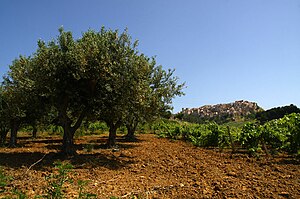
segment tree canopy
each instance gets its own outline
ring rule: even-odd
[[[85,118],[95,118],[106,122],[110,130],[108,145],[112,147],[115,143],[116,129],[122,125],[132,123],[129,121],[148,121],[171,109],[172,98],[182,95],[183,84],[178,84],[178,78],[173,76],[173,70],[165,71],[161,66],[157,66],[154,58],[151,59],[138,51],[138,41],[133,42],[126,30],[120,34],[118,30],[108,30],[103,27],[99,32],[91,30],[83,33],[81,38],[75,39],[70,31],[65,31],[60,27],[58,37],[48,42],[38,40],[38,50],[29,57],[21,57],[13,62],[3,84],[3,90],[10,94],[16,102],[12,103],[16,108],[15,116],[27,118],[31,123],[46,114],[50,111],[55,114],[57,124],[63,127],[64,131],[62,152],[70,156],[76,152],[73,146],[73,136]]]
[[[279,107],[272,108],[268,110],[256,113],[255,118],[262,124],[263,124],[274,119],[277,119],[282,118],[286,115],[293,113],[300,113],[300,109],[296,106],[292,104],[291,105]]]

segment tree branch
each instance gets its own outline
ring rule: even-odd
[[[81,113],[75,124],[73,126],[72,128],[71,126],[73,134],[75,133],[75,132],[80,126],[83,120],[87,114],[87,113],[89,109],[89,108],[86,107]]]

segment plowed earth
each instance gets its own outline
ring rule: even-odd
[[[75,139],[78,155],[63,161],[70,163],[74,166],[73,172],[69,174],[75,183],[65,183],[65,193],[68,198],[76,198],[78,193],[77,180],[90,180],[83,191],[97,194],[97,198],[109,198],[113,196],[120,198],[300,198],[300,166],[299,159],[283,155],[267,158],[263,157],[259,159],[249,157],[245,154],[239,153],[231,156],[229,151],[220,152],[216,149],[209,149],[197,148],[185,142],[158,138],[151,134],[140,134],[137,142],[125,142],[118,138],[118,149],[107,149],[103,148],[107,135],[79,137]],[[47,184],[45,177],[57,171],[52,164],[60,158],[56,155],[61,145],[61,138],[53,138],[25,139],[18,140],[21,147],[12,149],[0,148],[0,166],[5,174],[12,177],[7,189],[16,188],[23,191],[30,198],[43,193]]]

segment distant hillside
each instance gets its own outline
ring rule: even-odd
[[[272,108],[268,110],[261,112],[257,113],[256,115],[256,119],[262,124],[263,124],[268,121],[275,119],[278,119],[283,117],[286,115],[293,113],[300,113],[300,109],[296,106],[292,104],[288,106],[285,106]]]
[[[206,121],[215,121],[218,123],[223,123],[231,121],[243,121],[252,118],[254,118],[256,113],[264,110],[256,104],[258,103],[241,100],[232,103],[212,105],[207,105],[197,108],[184,108],[178,115],[177,113],[177,118],[187,121],[191,122],[202,123]]]

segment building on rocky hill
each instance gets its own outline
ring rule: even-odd
[[[208,105],[202,106],[198,108],[186,108],[182,109],[181,113],[186,120],[201,121],[213,120],[222,123],[228,121],[234,121],[238,119],[245,118],[255,115],[258,112],[263,110],[262,108],[257,105],[257,104],[258,103],[241,100],[232,103],[222,104],[212,105]]]

